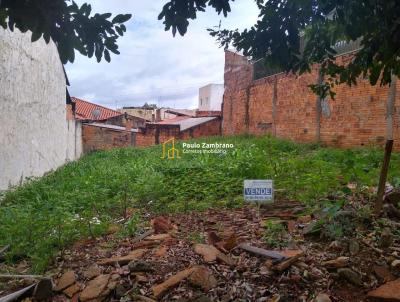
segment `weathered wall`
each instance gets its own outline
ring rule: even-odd
[[[93,151],[104,150],[109,150],[114,148],[134,146],[135,142],[135,133],[130,131],[121,131],[103,127],[95,126],[88,124],[83,124],[82,129],[82,133],[83,151],[84,155]]]
[[[82,125],[81,121],[77,120],[67,120],[67,153],[66,157],[67,161],[72,161],[77,159],[81,156],[83,152],[82,135]]]
[[[221,121],[220,119],[216,119],[203,124],[192,128],[185,131],[181,132],[178,138],[184,140],[194,138],[205,137],[216,136],[221,135]]]
[[[31,37],[30,33],[22,34],[17,29],[13,32],[0,28],[0,164],[0,190],[6,189],[11,185],[15,185],[21,182],[24,178],[32,176],[40,176],[44,173],[60,166],[73,156],[68,150],[68,126],[66,120],[66,80],[56,47],[52,41],[48,46],[42,39],[34,43],[30,41]]]
[[[222,84],[209,84],[199,89],[199,98],[198,109],[201,111],[220,111],[223,98],[224,90],[224,85]]]
[[[162,143],[172,138],[173,137],[178,140],[185,140],[195,138],[221,135],[221,119],[216,119],[200,125],[191,128],[183,131],[180,131],[179,125],[164,125],[150,124],[144,129],[136,135],[135,146],[144,147]]]
[[[198,110],[197,112],[196,110],[196,117],[207,117],[216,116],[221,117],[222,113],[221,110],[215,111],[202,111]],[[222,104],[221,105],[222,107]]]
[[[136,134],[136,137],[135,146],[140,147],[146,147],[151,146],[156,144],[155,139],[155,129],[143,129],[143,131]]]
[[[115,125],[117,125],[122,127],[126,127],[127,123],[128,120],[132,122],[132,128],[137,128],[144,127],[146,122],[144,119],[133,116],[127,115],[121,115],[113,117],[110,118],[103,122],[106,124]]]
[[[225,91],[223,107],[223,134],[227,135],[243,133],[261,134],[270,133],[280,137],[286,138],[301,142],[316,142],[318,137],[317,132],[318,128],[316,98],[307,85],[317,83],[318,70],[315,66],[311,73],[304,74],[299,76],[283,73],[253,81],[252,79],[253,67],[245,57],[228,51],[225,57]],[[322,142],[328,145],[346,148],[369,145],[383,144],[386,136],[386,105],[389,87],[371,86],[367,80],[360,79],[357,86],[341,85],[335,88],[336,94],[335,100],[323,101],[320,125],[320,137]],[[400,85],[397,83],[393,130],[396,150],[400,150]],[[350,53],[337,58],[341,63],[345,63],[353,57]]]

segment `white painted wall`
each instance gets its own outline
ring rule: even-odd
[[[67,120],[67,144],[66,161],[73,161],[77,159],[81,156],[83,151],[82,134],[82,125],[81,121],[77,120]]]
[[[67,161],[79,157],[81,146],[76,148],[74,140],[70,136],[80,131],[78,126],[71,126],[74,130],[69,131],[68,126],[73,123],[66,120],[66,80],[55,44],[51,42],[48,46],[43,39],[34,43],[30,41],[31,33],[21,33],[16,28],[14,32],[0,28],[0,190],[6,189],[11,185],[16,185],[23,181],[26,177],[39,176],[62,165]],[[81,141],[81,137],[77,137],[77,142]]]
[[[223,99],[224,89],[224,85],[222,84],[209,84],[199,89],[199,111],[221,111],[221,106]]]

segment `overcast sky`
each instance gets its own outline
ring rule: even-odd
[[[134,17],[127,24],[127,33],[118,40],[120,56],[112,56],[111,63],[102,62],[98,64],[95,58],[90,59],[79,55],[73,64],[67,63],[66,68],[71,85],[69,89],[71,95],[110,107],[135,106],[142,105],[146,102],[176,108],[197,108],[198,88],[209,83],[223,83],[224,53],[213,38],[209,35],[206,29],[218,25],[221,19],[223,28],[243,28],[253,25],[257,17],[257,9],[253,0],[236,0],[232,7],[232,12],[226,19],[211,9],[198,15],[198,19],[191,22],[187,34],[183,37],[177,36],[173,38],[171,32],[165,32],[162,22],[156,19],[166,0],[79,0],[78,3],[88,2],[92,4],[93,12],[132,13]]]

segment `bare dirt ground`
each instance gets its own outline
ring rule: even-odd
[[[132,238],[121,238],[111,229],[110,234],[99,238],[81,241],[60,253],[54,266],[49,272],[53,277],[55,284],[52,301],[251,301],[318,301],[367,301],[367,295],[378,301],[400,301],[399,293],[393,295],[399,300],[383,300],[379,291],[375,296],[369,292],[383,284],[390,284],[400,276],[399,242],[392,238],[388,248],[378,247],[373,239],[375,234],[356,226],[352,238],[344,236],[342,240],[329,240],[307,235],[307,228],[316,221],[314,216],[297,214],[302,211],[302,206],[292,201],[273,206],[259,209],[249,206],[239,209],[225,210],[215,210],[158,217],[144,216],[150,222],[143,232],[143,236]],[[265,221],[272,218],[279,219],[285,227],[285,247],[271,249],[265,242]],[[12,292],[34,281],[25,279],[8,281],[5,293]],[[16,269],[23,273],[26,268],[21,262]],[[399,285],[397,280],[389,291]]]

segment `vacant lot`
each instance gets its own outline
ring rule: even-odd
[[[278,199],[297,200],[303,202],[311,209],[327,203],[342,202],[349,193],[348,184],[353,182],[361,190],[366,186],[373,186],[377,183],[383,152],[376,149],[340,150],[320,147],[316,145],[301,145],[269,137],[241,137],[213,138],[195,141],[203,141],[234,144],[234,148],[225,155],[207,154],[182,154],[180,159],[171,160],[161,159],[161,145],[143,149],[121,149],[91,154],[77,162],[71,163],[40,179],[30,181],[26,185],[6,193],[0,208],[0,246],[10,244],[9,261],[15,261],[26,258],[32,262],[34,271],[41,271],[45,269],[57,251],[79,238],[90,235],[95,236],[105,233],[111,224],[125,215],[132,208],[161,212],[174,212],[202,210],[212,207],[239,207],[242,203],[242,184],[244,179],[274,178]],[[400,154],[394,154],[392,159],[389,180],[395,186],[400,186]],[[134,215],[121,231],[121,236],[135,233],[139,217]]]

